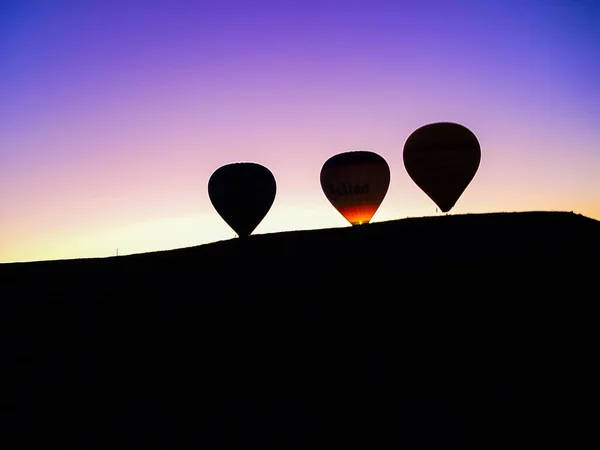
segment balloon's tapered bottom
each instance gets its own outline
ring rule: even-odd
[[[364,205],[339,208],[339,212],[353,225],[361,225],[369,223],[379,206],[380,205],[376,205],[371,204],[367,205]]]

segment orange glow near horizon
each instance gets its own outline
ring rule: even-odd
[[[360,225],[364,224],[369,223],[372,218],[380,205],[374,205],[363,205],[340,208],[339,211],[352,225]]]

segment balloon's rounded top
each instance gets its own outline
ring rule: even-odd
[[[455,204],[458,199],[472,180],[478,169],[481,158],[481,149],[478,139],[472,131],[463,125],[452,122],[438,122],[424,125],[413,132],[406,140],[403,152],[403,159],[406,170],[411,178],[437,205],[444,212],[448,212]]]
[[[222,165],[216,169],[213,173],[213,175],[218,172],[237,170],[240,167],[245,167],[244,171],[245,170],[264,171],[271,171],[263,165],[253,161],[234,161],[236,162],[227,163]]]
[[[383,157],[371,151],[363,150],[352,150],[334,155],[327,160],[323,165],[322,170],[326,170],[337,167],[348,165],[371,163],[386,163]]]
[[[330,202],[351,225],[361,225],[369,223],[372,217],[378,209],[386,194],[390,183],[390,169],[384,158],[373,152],[365,150],[355,150],[334,155],[325,162],[320,173],[320,180],[323,191]]]
[[[241,237],[250,235],[266,215],[274,201],[276,193],[276,181],[271,171],[259,163],[242,161],[226,164],[214,171],[208,182],[208,191],[211,202],[219,214],[232,229]]]
[[[450,122],[437,122],[424,125],[415,130],[408,138],[405,144],[404,152],[405,154],[420,145],[433,144],[445,144],[448,148],[452,145],[456,145],[461,142],[472,147],[480,147],[478,139],[472,131],[465,126],[458,123]]]

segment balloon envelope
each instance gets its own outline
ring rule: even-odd
[[[269,169],[259,164],[250,162],[241,162],[228,164],[220,167],[211,175],[208,184],[209,197],[215,209],[223,219],[240,237],[249,236],[263,219],[273,204],[276,193],[276,180]]]
[[[351,151],[334,155],[325,162],[320,173],[321,186],[327,198],[338,211],[353,225],[361,225],[369,222],[385,197],[390,183],[390,171],[387,162],[378,154],[368,151]]]
[[[417,129],[409,136],[404,145],[403,158],[405,167],[410,177],[436,204],[444,212],[448,212],[455,204],[473,178],[477,171],[481,160],[481,150],[477,137],[467,128],[459,124],[447,122],[439,122],[426,125]]]

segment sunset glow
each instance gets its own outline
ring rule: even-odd
[[[440,121],[460,122],[474,132],[481,144],[481,163],[476,175],[449,214],[544,210],[571,211],[600,220],[600,3],[594,0],[336,1],[154,1],[108,0],[70,1],[8,0],[0,5],[0,262],[111,256],[177,248],[234,238],[235,234],[214,210],[207,195],[208,178],[219,166],[236,161],[254,161],[270,168],[278,183],[274,205],[253,234],[307,229],[351,226],[325,197],[319,181],[320,168],[331,155],[357,148],[369,149],[386,159],[392,175],[389,189],[373,220],[382,221],[441,214],[428,196],[410,179],[403,165],[402,148],[410,133],[424,124]]]

